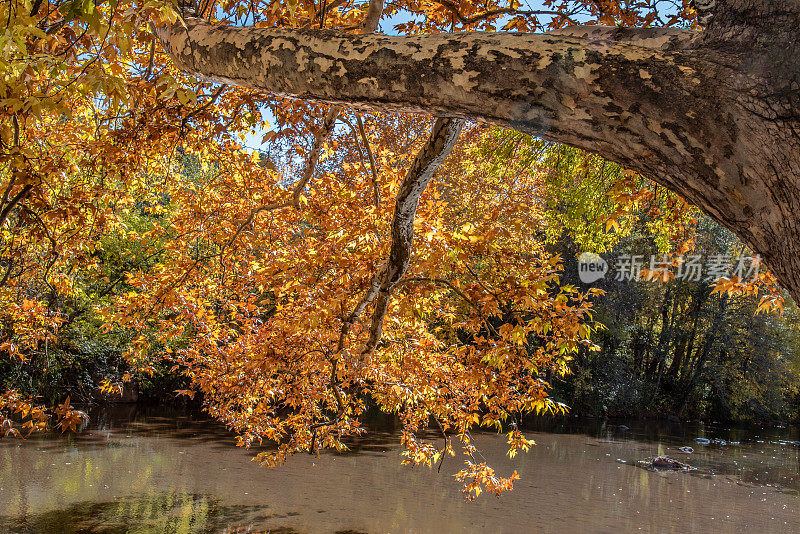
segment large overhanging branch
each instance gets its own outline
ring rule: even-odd
[[[436,34],[405,37],[349,34],[326,30],[240,28],[216,25],[195,18],[156,31],[172,60],[188,73],[211,80],[267,91],[273,94],[364,109],[428,113],[496,124],[594,152],[674,189],[736,233],[765,258],[786,286],[800,296],[800,258],[800,243],[800,231],[785,218],[800,209],[800,195],[795,185],[785,191],[786,175],[800,181],[800,93],[792,84],[800,82],[797,34],[800,29],[800,0],[717,0],[702,13],[714,15],[705,34],[666,28],[628,29],[577,27],[548,34],[487,33]]]
[[[562,88],[585,110],[596,106],[603,111],[607,102],[591,98],[602,67],[621,69],[607,85],[630,75],[629,81],[643,82],[639,69],[659,60],[671,65],[669,87],[693,80],[690,72],[680,72],[681,58],[670,52],[683,48],[691,39],[691,32],[669,29],[629,30],[615,34],[599,33],[596,25],[587,36],[565,30],[552,34],[468,33],[401,37],[354,35],[331,31],[219,26],[194,18],[188,18],[185,25],[158,28],[157,32],[168,53],[181,69],[198,76],[302,99],[331,103],[359,105],[366,108],[456,115],[540,131],[573,107],[542,97],[549,87]]]
[[[301,99],[371,109],[429,113],[495,123],[592,151],[653,177],[667,179],[669,167],[686,167],[688,155],[703,138],[718,137],[720,114],[708,100],[724,75],[719,67],[685,51],[694,37],[686,31],[667,29],[628,30],[611,35],[596,28],[586,35],[552,34],[467,33],[401,37],[356,35],[317,30],[242,28],[215,25],[195,18],[187,18],[185,27],[178,24],[156,30],[168,53],[180,68],[197,76]],[[709,163],[695,161],[706,175],[714,174]],[[664,132],[664,126],[681,132]]]
[[[724,157],[723,142],[732,142],[720,128],[723,113],[718,107],[720,81],[730,73],[686,50],[695,40],[690,32],[670,29],[602,30],[595,27],[550,34],[470,33],[401,37],[357,35],[318,30],[242,28],[216,25],[191,17],[185,23],[157,29],[158,36],[175,63],[185,71],[201,77],[301,99],[372,109],[428,113],[493,123],[593,151],[679,190],[688,173],[696,183],[699,175],[711,182],[738,180],[738,176],[717,176],[718,158]],[[722,215],[720,209],[724,191],[707,200],[693,186],[685,191],[690,200]],[[693,156],[706,139],[717,139],[720,146],[707,149],[704,159]],[[746,220],[748,215],[740,211],[726,214],[727,219]]]

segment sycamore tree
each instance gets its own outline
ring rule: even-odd
[[[164,1],[25,0],[0,5],[5,30],[0,37],[0,232],[0,353],[21,367],[43,359],[64,343],[64,328],[90,315],[108,330],[129,333],[126,356],[132,372],[151,373],[156,361],[167,361],[192,384],[183,394],[201,393],[208,411],[237,431],[242,445],[273,444],[259,459],[272,466],[294,453],[345,447],[347,437],[364,432],[359,418],[371,404],[401,417],[406,460],[429,465],[462,447],[467,462],[458,476],[469,495],[509,488],[516,475],[499,476],[477,455],[469,429],[480,426],[507,431],[510,455],[532,445],[514,426],[521,414],[565,409],[547,397],[546,373],[566,373],[572,353],[593,349],[590,294],[560,283],[561,260],[547,251],[547,173],[539,166],[512,159],[499,165],[490,155],[509,143],[506,135],[480,123],[492,123],[592,151],[681,193],[737,233],[766,258],[781,282],[796,294],[793,178],[798,171],[796,59],[797,2],[675,2],[584,0],[547,1],[543,10],[496,2],[415,1],[384,5],[382,1],[206,1],[176,5]],[[0,396],[0,423],[7,434],[42,429],[50,416],[17,390]],[[601,221],[614,229],[644,194],[630,172],[617,172],[613,215]],[[53,410],[62,428],[75,429],[83,419],[67,399]],[[663,222],[679,235],[686,206],[676,202]],[[381,21],[402,14],[390,37],[379,33]],[[259,131],[260,153],[242,149]],[[440,439],[424,439],[428,425],[440,430]],[[109,249],[125,260],[109,269]],[[727,280],[731,287],[755,291],[741,280]]]
[[[689,2],[583,0],[545,1],[554,11],[518,11],[519,1],[510,4],[434,1],[408,4],[408,11],[424,13],[423,21],[404,25],[405,37],[354,35],[315,28],[337,25],[324,4],[290,29],[277,28],[269,15],[275,4],[265,7],[266,19],[244,28],[198,17],[209,10],[183,9],[181,22],[156,30],[169,55],[182,70],[203,78],[320,102],[345,103],[363,108],[427,113],[494,123],[595,152],[678,192],[731,230],[763,256],[784,286],[800,297],[800,233],[796,215],[800,166],[800,43],[800,0],[700,0]],[[510,18],[502,28],[518,32],[453,32],[464,29],[493,30],[500,14]],[[544,13],[552,15],[550,32],[534,33]],[[595,24],[571,25],[585,9]],[[660,16],[659,4],[671,4],[673,16]],[[391,4],[390,11],[407,6]]]

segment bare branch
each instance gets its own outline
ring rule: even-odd
[[[209,100],[199,107],[195,109],[189,113],[182,119],[181,126],[181,136],[183,135],[186,126],[188,122],[191,118],[195,116],[199,113],[207,109],[216,102],[216,101],[222,93],[227,87],[227,85],[222,85],[214,92]],[[150,76],[148,75],[146,78]]]
[[[291,199],[286,201],[260,205],[252,210],[248,216],[238,227],[227,243],[223,247],[221,253],[231,245],[246,227],[250,225],[257,214],[288,207],[299,208],[301,195],[306,185],[314,175],[323,144],[328,138],[332,132],[337,118],[341,110],[341,106],[335,106],[330,108],[323,121],[322,127],[316,134],[312,148],[302,176],[293,187]]]
[[[380,199],[377,174],[376,165],[369,141],[366,135],[361,114],[356,113],[358,128],[360,134],[362,138],[369,161],[373,183],[373,199],[375,207],[378,208],[380,204]]]

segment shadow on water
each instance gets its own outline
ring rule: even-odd
[[[591,437],[614,439],[633,439],[650,442],[690,442],[697,438],[721,439],[729,442],[770,441],[800,444],[800,426],[741,426],[716,423],[705,423],[697,421],[633,420],[622,421],[594,418],[579,418],[567,416],[538,416],[525,418],[522,425],[524,430],[557,434],[584,434]]]
[[[202,412],[189,413],[185,411],[153,406],[121,405],[100,408],[89,412],[90,422],[89,428],[77,433],[64,433],[52,431],[29,437],[40,452],[89,451],[136,446],[123,438],[152,438],[186,443],[203,444],[211,448],[227,450],[236,444],[236,434],[217,421],[210,418]],[[330,455],[348,457],[371,455],[382,456],[399,445],[399,425],[396,417],[376,411],[365,414],[362,422],[367,430],[363,435],[348,437],[344,441],[348,448],[342,451],[326,451]],[[276,445],[264,445],[250,447],[247,453],[251,458],[266,450],[274,450]],[[431,433],[434,439],[439,435]]]
[[[129,446],[120,437],[136,437],[186,440],[197,443],[204,443],[223,449],[228,448],[235,443],[235,434],[202,412],[188,413],[184,410],[173,410],[162,407],[132,404],[101,407],[89,411],[89,430],[76,433],[63,433],[54,431],[33,435],[29,439],[37,444],[39,450],[45,452],[56,452],[72,447],[78,447],[82,450],[104,449]],[[113,435],[114,440],[108,439]]]

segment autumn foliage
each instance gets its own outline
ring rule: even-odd
[[[123,336],[130,377],[151,373],[163,361],[190,380],[184,395],[200,393],[208,412],[234,429],[243,445],[275,443],[259,460],[273,466],[293,453],[345,448],[347,437],[365,432],[360,419],[372,405],[401,418],[406,461],[430,465],[460,447],[468,458],[458,477],[471,495],[508,489],[516,475],[499,476],[477,456],[469,430],[482,427],[508,432],[509,452],[526,451],[532,444],[514,427],[521,414],[564,411],[565,407],[548,399],[545,372],[567,373],[572,354],[593,348],[591,295],[560,283],[561,258],[546,251],[543,229],[551,225],[547,179],[554,160],[534,151],[536,165],[493,159],[520,139],[480,125],[468,125],[418,203],[410,265],[397,284],[387,289],[387,306],[376,331],[372,300],[363,300],[390,255],[395,198],[416,154],[424,147],[433,121],[425,116],[363,115],[185,77],[170,64],[151,33],[152,26],[177,20],[177,8],[167,1],[26,0],[2,4],[0,19],[6,22],[0,41],[0,355],[20,366],[48,361],[49,353],[67,344],[63,333],[81,321],[94,323],[99,334]],[[550,1],[536,13],[517,3],[413,0],[386,5],[383,16],[403,14],[401,22],[381,29],[401,33],[482,30],[538,31],[580,20],[622,25],[694,24],[688,2],[662,20],[654,2]],[[204,16],[225,23],[360,30],[370,4],[350,1],[210,2],[195,6]],[[4,434],[43,429],[51,414],[13,390],[0,397],[0,421]],[[620,175],[614,211],[590,221],[618,233],[628,210],[649,200],[629,175]],[[686,206],[663,206],[655,218],[670,229],[674,251],[685,241]],[[67,399],[50,411],[62,429],[76,430],[84,420]],[[423,439],[427,427],[436,428],[443,440]],[[116,379],[106,376],[102,388],[112,392]]]

